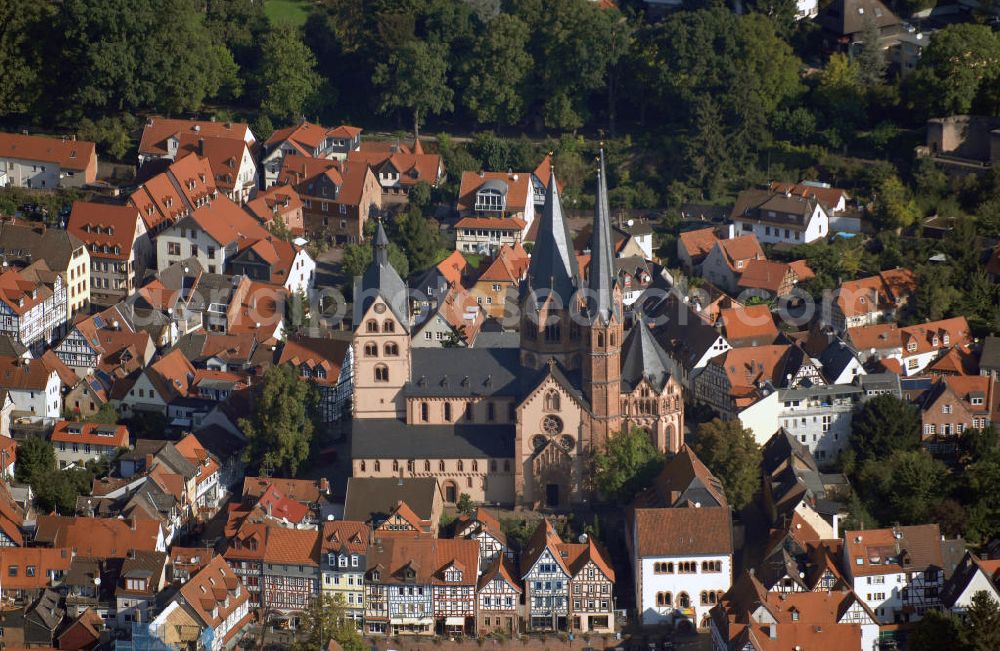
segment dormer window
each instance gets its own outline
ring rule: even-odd
[[[917,350],[917,346],[916,342],[911,341],[907,346],[908,353],[909,352],[914,352]]]
[[[371,577],[373,581],[378,582],[380,579],[380,572],[377,570],[373,570],[371,574]]]
[[[943,339],[943,345],[947,346],[950,345],[950,337],[948,334],[944,334]]]
[[[937,335],[934,335],[932,338],[932,345],[934,346],[938,346],[939,344],[939,339]]]

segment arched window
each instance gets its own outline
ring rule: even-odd
[[[491,422],[495,421],[495,407],[494,403],[490,402],[487,405],[487,420]]]
[[[465,420],[470,421],[473,419],[473,406],[471,402],[466,402],[464,409],[464,416]]]
[[[366,462],[363,460],[361,460],[360,463],[360,470],[361,472],[365,472],[366,470]]]
[[[674,571],[674,564],[673,562],[670,562],[666,563],[666,572],[669,573],[673,573]]]
[[[446,422],[452,422],[452,405],[446,402],[444,405],[444,418]]]
[[[599,348],[603,348],[605,344],[604,334],[602,332],[598,332],[600,333],[597,333],[597,345]]]
[[[690,599],[689,595],[685,592],[681,592],[678,597],[678,608],[685,609],[690,607]]]
[[[399,464],[398,460],[393,460],[392,465],[393,472],[395,473],[399,471]]]
[[[372,342],[367,342],[364,347],[364,351],[365,357],[378,357],[378,347],[376,343]]]
[[[616,337],[615,333],[612,332],[610,335],[610,344],[612,347],[616,345]]]
[[[444,472],[446,467],[445,462],[446,461],[440,460],[438,466],[439,464],[439,472]]]
[[[387,320],[383,322],[382,331],[386,333],[391,333],[395,331],[395,324],[391,319],[387,319]]]
[[[701,591],[700,596],[700,601],[701,605],[707,605],[709,604],[709,600],[708,593],[707,591]]]
[[[464,470],[464,464],[462,460],[458,460],[457,463],[457,471],[459,472],[463,472]]]
[[[472,471],[474,472],[478,472],[478,461],[473,459],[472,464]]]
[[[430,472],[431,470],[431,464],[429,460],[425,460],[424,463],[424,471],[426,472]]]
[[[468,478],[467,476],[467,487],[471,489],[473,486],[473,479],[470,475]]]
[[[408,460],[407,463],[407,471],[410,475],[414,474],[415,468],[415,462],[412,460]]]
[[[389,370],[387,366],[379,364],[374,369],[374,380],[377,382],[389,382]]]
[[[669,592],[658,592],[656,595],[656,603],[657,607],[670,607],[672,604],[672,594]]]
[[[505,460],[504,463],[504,471],[509,473],[511,469],[511,465],[509,460]]]
[[[492,472],[496,472],[497,470],[497,464],[496,460],[491,460],[490,463],[490,471]]]
[[[390,357],[394,357],[399,355],[399,348],[397,343],[390,342],[384,345],[384,352],[385,356]]]
[[[554,390],[550,390],[545,394],[544,401],[544,409],[547,411],[558,411],[560,408],[560,397],[558,392]]]
[[[377,322],[374,320],[368,320],[366,323],[366,331],[371,333],[373,332],[377,333],[379,330]]]
[[[429,408],[428,403],[424,402],[420,402],[420,414],[422,422],[427,422],[429,419]]]
[[[375,459],[374,464],[374,471],[376,472],[380,472],[380,461]]]

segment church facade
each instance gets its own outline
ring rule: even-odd
[[[621,290],[615,275],[605,168],[602,152],[588,274],[582,276],[552,172],[525,283],[520,292],[520,342],[517,348],[424,348],[412,346],[407,287],[388,261],[388,239],[380,223],[373,244],[373,261],[355,288],[354,383],[351,456],[353,476],[435,477],[447,502],[456,502],[464,492],[477,502],[559,509],[586,500],[592,491],[591,462],[617,432],[640,426],[660,451],[677,452],[683,441],[683,406],[680,386],[669,372],[669,360],[645,323],[637,319],[627,331]]]

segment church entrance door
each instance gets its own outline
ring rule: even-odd
[[[552,508],[557,508],[559,505],[559,484],[550,483],[546,485],[546,506]]]

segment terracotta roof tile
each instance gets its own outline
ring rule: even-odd
[[[54,163],[67,170],[83,171],[96,156],[96,146],[94,142],[22,134],[0,133],[0,157],[43,162]]]
[[[679,235],[679,240],[691,258],[696,259],[706,256],[719,239],[717,236],[714,228],[705,228],[696,230],[684,232]]]
[[[202,121],[166,118],[155,116],[148,119],[144,127],[138,149],[139,153],[156,156],[164,156],[168,155],[167,146],[167,140],[173,136],[180,138],[186,133],[203,137],[247,139],[248,144],[253,144],[254,140],[247,123],[212,121]]]
[[[640,556],[721,555],[732,554],[733,548],[731,519],[729,507],[704,507],[700,508],[638,508],[634,510],[635,534],[637,549],[636,553]]]

